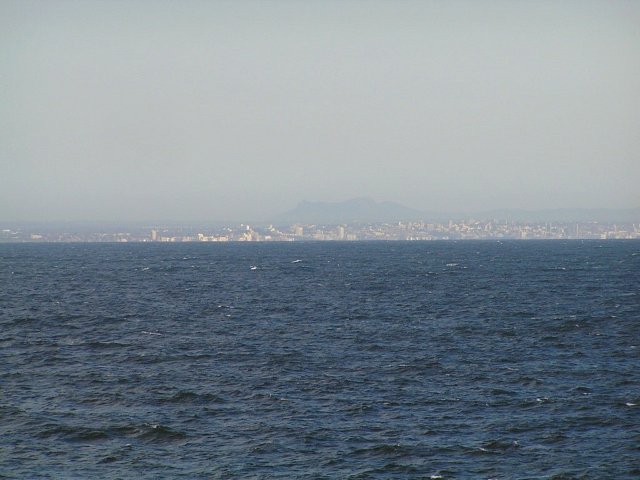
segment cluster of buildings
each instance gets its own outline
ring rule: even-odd
[[[316,241],[335,240],[352,241],[365,238],[359,237],[355,232],[357,228],[352,227],[355,233],[347,233],[348,225],[327,226],[305,225],[299,224],[283,227],[276,227],[272,225],[261,227],[253,227],[249,225],[242,224],[237,227],[225,227],[213,233],[198,233],[194,235],[175,235],[171,229],[160,230],[156,229],[151,230],[150,240],[162,242],[227,242],[231,241],[238,242],[285,241]]]
[[[252,242],[275,241],[365,241],[376,240],[401,241],[516,239],[640,239],[640,224],[613,224],[593,222],[569,223],[522,223],[502,221],[472,221],[468,220],[439,223],[422,222],[368,223],[331,225],[298,224],[283,226],[253,226],[245,224],[212,228],[178,226],[129,228],[125,231],[91,231],[71,232],[53,229],[21,228],[5,228],[0,233],[0,242]]]

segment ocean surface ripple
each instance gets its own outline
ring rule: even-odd
[[[381,479],[568,479],[640,479],[640,241],[467,241],[463,242],[344,242],[247,244],[2,244],[0,253],[0,478],[205,479]]]

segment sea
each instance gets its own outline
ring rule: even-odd
[[[0,479],[640,479],[640,240],[546,241],[339,242],[130,244],[0,244]]]

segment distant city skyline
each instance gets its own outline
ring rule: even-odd
[[[363,196],[426,212],[478,212],[500,209],[622,209],[640,207],[640,29],[640,3],[620,1],[512,2],[496,1],[325,1],[149,2],[134,0],[124,2],[4,0],[0,10],[0,222],[63,221],[122,222],[268,220],[302,202],[339,202]]]
[[[640,240],[640,223],[562,222],[516,222],[505,220],[478,221],[474,220],[432,222],[431,221],[322,224],[307,223],[257,225],[245,224],[210,226],[123,226],[117,229],[92,229],[85,224],[81,228],[70,226],[34,225],[0,229],[0,243],[77,243],[123,243],[262,242],[325,241],[405,241],[468,240]]]

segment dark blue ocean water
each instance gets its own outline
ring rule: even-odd
[[[640,241],[470,242],[409,243],[167,244],[0,244],[0,478],[152,479],[323,478],[565,479],[640,478]]]

